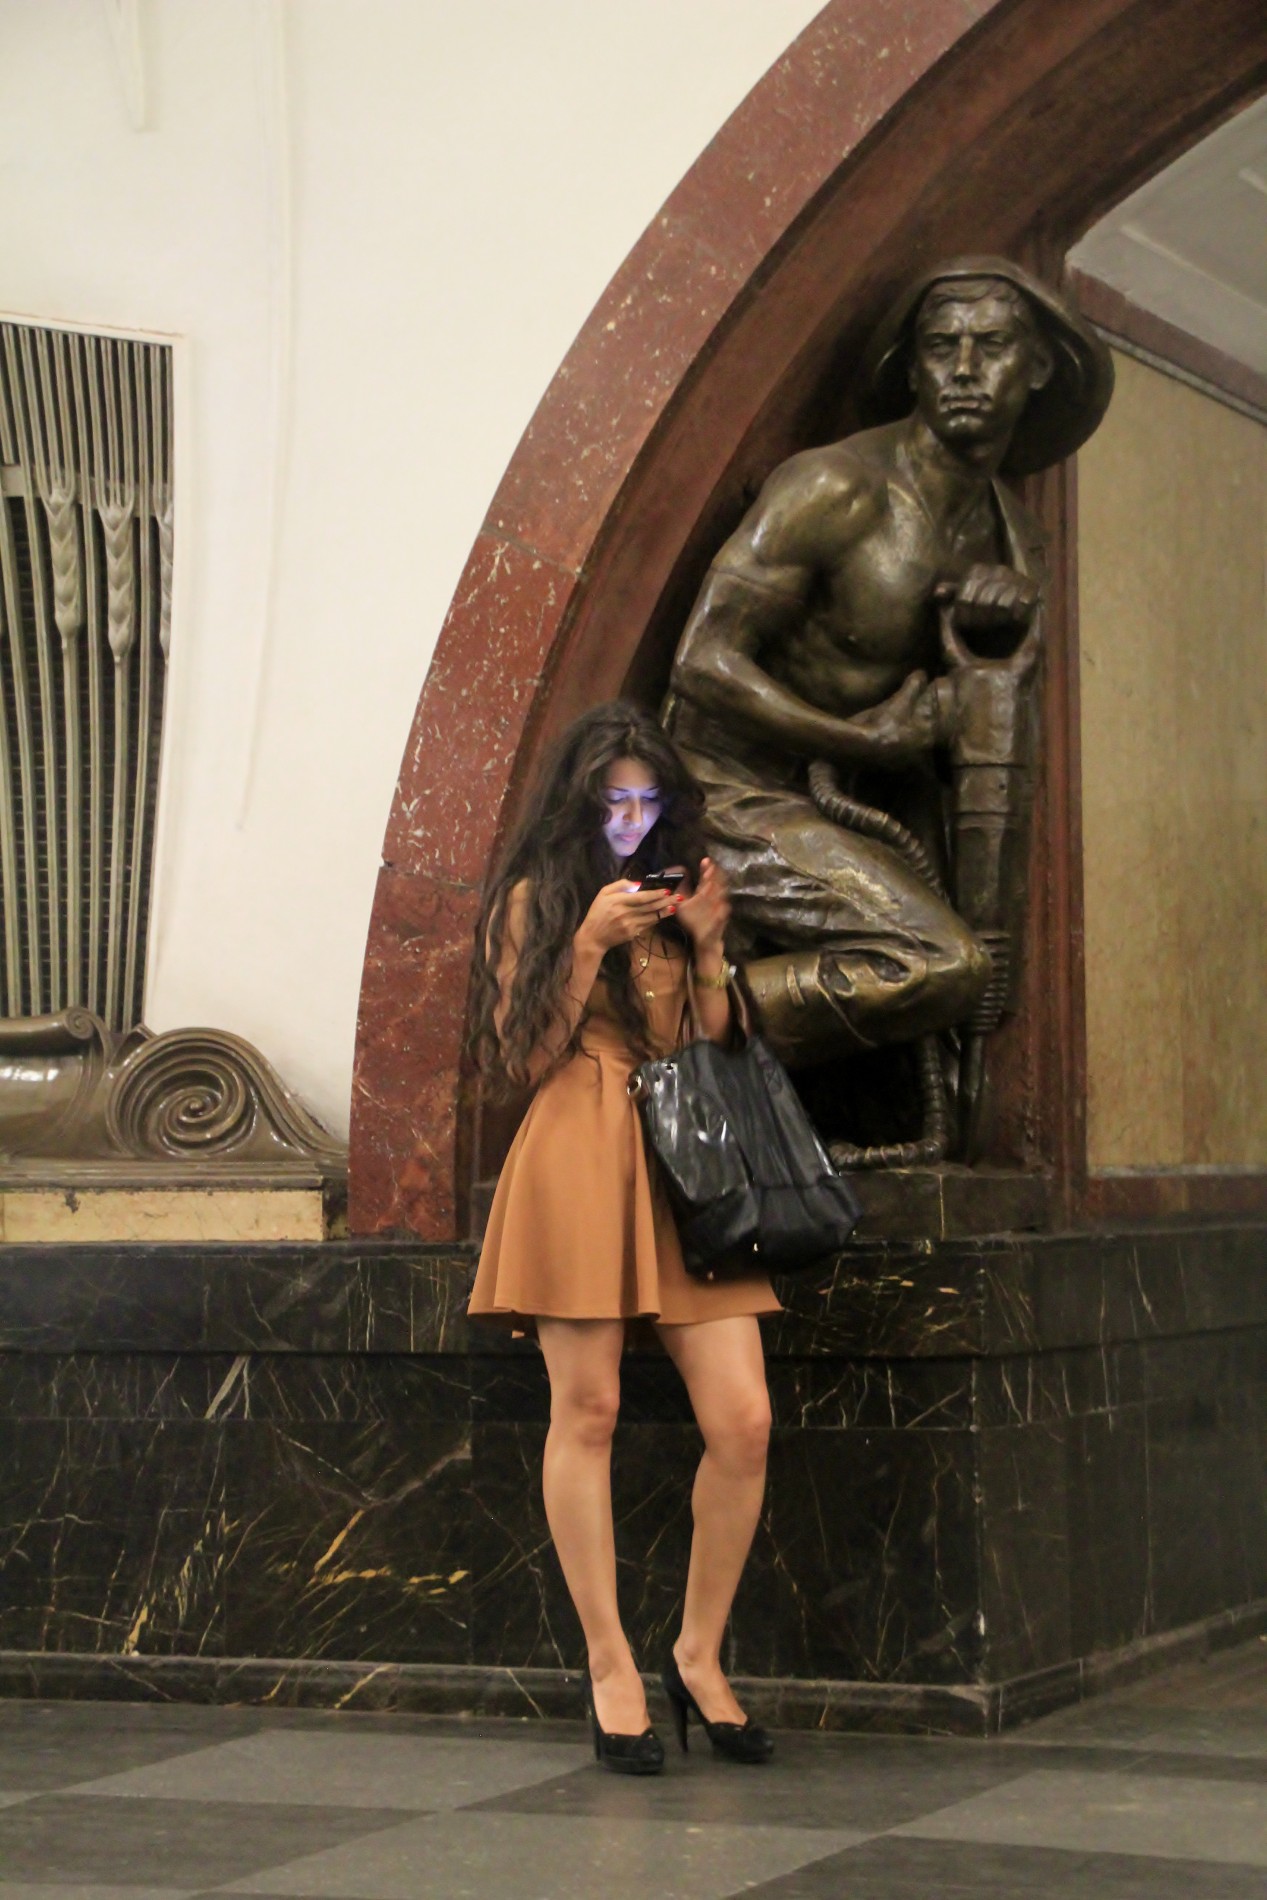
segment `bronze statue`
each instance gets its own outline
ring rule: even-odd
[[[980,1039],[1014,999],[1014,942],[1024,901],[1027,807],[1034,755],[1033,679],[1039,644],[1043,536],[1037,522],[998,477],[1040,469],[1073,453],[1101,421],[1113,387],[1108,349],[1059,296],[1008,260],[974,256],[939,265],[912,284],[875,336],[862,367],[862,432],[781,463],[712,565],[676,653],[665,720],[705,787],[716,855],[732,883],[735,918],[751,954],[747,969],[772,1038],[790,1063],[813,1065],[873,1045],[924,1039],[925,1072],[938,1066],[927,1038],[958,1024],[969,1027],[966,1094],[979,1087]],[[925,1152],[945,1153],[945,1129],[937,1129]]]

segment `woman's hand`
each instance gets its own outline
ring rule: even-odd
[[[675,899],[665,890],[642,892],[626,877],[600,888],[576,933],[576,941],[598,951],[600,955],[611,948],[630,941],[673,912]]]
[[[727,882],[721,870],[708,856],[701,859],[700,880],[691,895],[677,902],[675,915],[692,940],[697,960],[710,952],[721,954],[730,913]]]

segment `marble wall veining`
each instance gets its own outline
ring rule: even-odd
[[[576,1668],[580,1637],[547,1536],[538,1481],[549,1399],[536,1347],[467,1325],[461,1311],[474,1260],[469,1250],[352,1241],[316,1247],[0,1249],[0,1675],[38,1652],[61,1663],[219,1662],[238,1681],[259,1657],[311,1671],[420,1665],[517,1672]],[[730,1667],[775,1684],[837,1682],[908,1690],[920,1708],[974,1686],[1016,1683],[1267,1598],[1267,1228],[1241,1227],[854,1247],[824,1282],[787,1287],[788,1311],[767,1328],[775,1428],[767,1506],[731,1624]],[[689,1485],[699,1443],[676,1373],[659,1352],[628,1354],[614,1476],[623,1605],[640,1655],[649,1667],[674,1630],[689,1545]]]

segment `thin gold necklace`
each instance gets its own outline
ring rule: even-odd
[[[656,950],[653,932],[648,935],[645,951],[640,937],[636,937],[631,941],[642,953],[642,960],[633,971],[635,980],[643,978]],[[647,1000],[654,1000],[656,992],[652,989],[644,988],[641,993]]]

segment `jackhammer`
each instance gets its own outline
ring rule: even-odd
[[[935,683],[939,728],[949,749],[953,794],[953,903],[989,954],[992,970],[984,993],[961,1031],[958,1150],[965,1162],[980,1158],[986,1039],[1017,1006],[1028,875],[1028,849],[1036,751],[1036,668],[1043,635],[1038,608],[1014,653],[1002,658],[974,653],[953,622],[954,588],[938,589],[939,635],[947,670]],[[946,1159],[952,1140],[942,1080],[938,1037],[926,1035],[913,1046],[926,1126],[918,1141],[866,1148],[837,1140],[829,1149],[837,1167],[863,1169],[917,1165]],[[819,760],[809,768],[809,788],[817,808],[833,822],[883,842],[898,853],[938,896],[948,896],[920,840],[890,814],[856,800],[840,788],[833,767]]]

